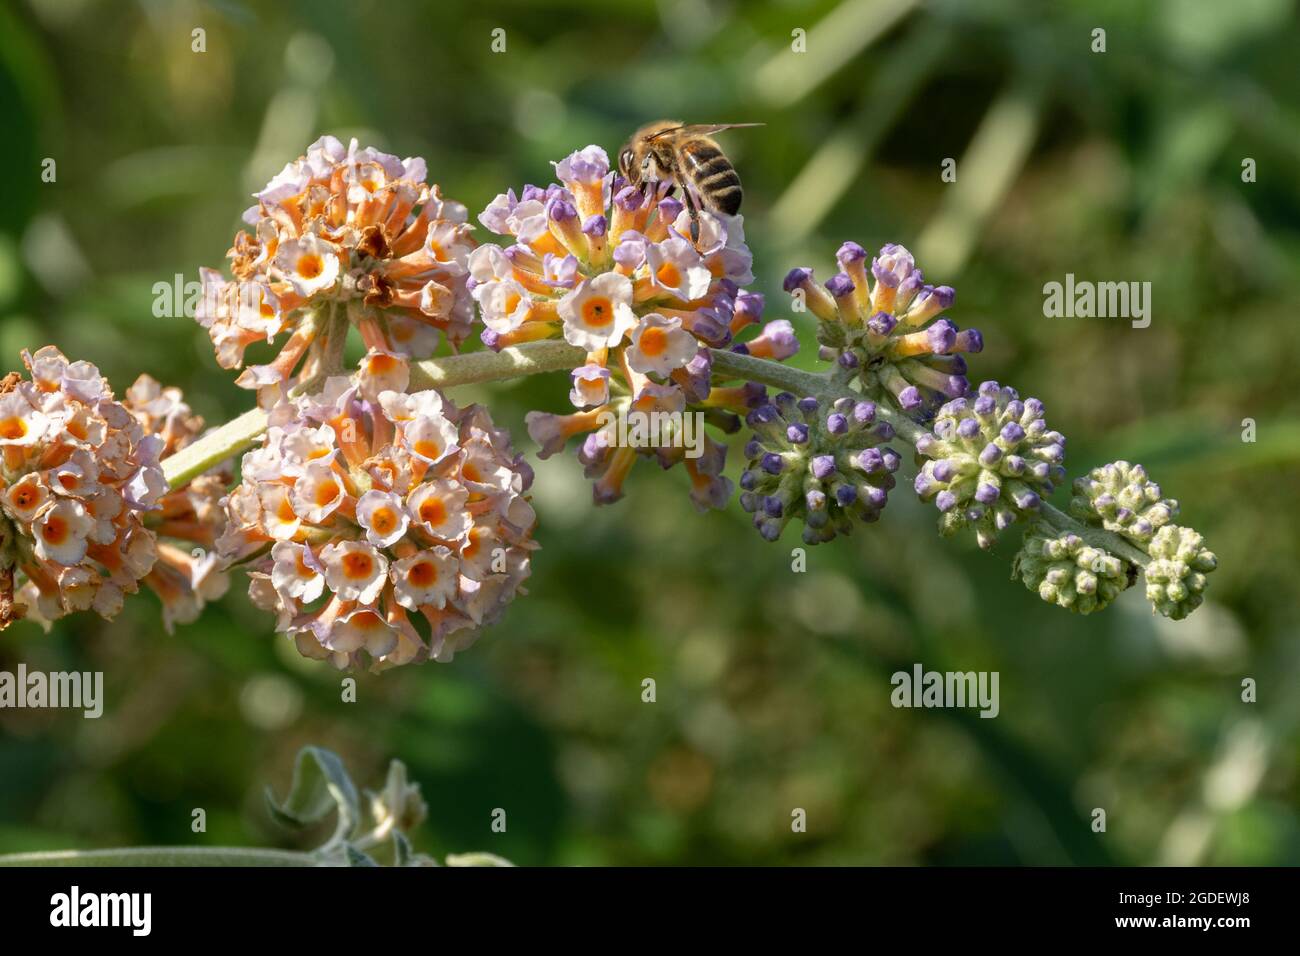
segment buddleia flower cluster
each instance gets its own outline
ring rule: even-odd
[[[427,659],[447,661],[476,638],[479,627],[493,622],[529,577],[535,515],[527,496],[533,473],[483,407],[472,404],[460,410],[435,390],[407,394],[387,388],[374,393],[363,369],[359,375],[330,377],[320,393],[276,405],[262,446],[244,455],[241,482],[225,500],[227,526],[216,547],[227,561],[245,563],[250,571],[250,597],[257,606],[277,613],[277,630],[293,636],[300,653],[345,668],[370,662],[376,670]]]
[[[1205,547],[1203,536],[1191,529],[1173,524],[1180,511],[1177,500],[1163,497],[1160,486],[1151,480],[1142,466],[1120,460],[1094,469],[1086,476],[1076,479],[1070,509],[1072,514],[1087,524],[1118,534],[1148,555],[1143,567],[1146,595],[1156,612],[1175,620],[1184,618],[1202,604],[1208,574],[1217,568],[1217,556]]]
[[[1040,504],[1065,479],[1064,458],[1065,437],[1047,427],[1042,403],[1033,397],[1022,401],[1015,389],[989,381],[980,384],[976,396],[951,400],[940,407],[929,434],[922,435],[915,445],[919,457],[926,459],[915,480],[915,490],[922,500],[933,501],[941,513],[939,528],[945,537],[966,528],[974,530],[979,547],[988,549],[999,533],[1022,516],[1036,512]]]
[[[268,409],[283,397],[296,380],[337,371],[333,357],[341,352],[349,326],[356,326],[375,363],[387,366],[396,354],[426,359],[437,348],[441,333],[455,346],[469,334],[474,309],[467,288],[467,260],[473,246],[464,205],[442,198],[438,185],[426,184],[426,162],[418,157],[405,159],[325,135],[289,164],[255,195],[257,203],[243,214],[252,231],[239,231],[228,254],[232,280],[212,269],[201,270],[203,291],[195,318],[210,334],[220,366],[231,369],[243,368],[246,348],[261,339],[270,344],[287,335],[274,360],[246,367],[236,383],[257,391],[259,403]]]
[[[213,340],[219,364],[256,392],[260,410],[208,433],[180,392],[143,375],[118,400],[93,364],[70,361],[51,346],[23,356],[27,372],[0,380],[0,628],[23,615],[43,623],[81,609],[112,617],[141,583],[160,595],[166,629],[191,621],[227,588],[231,568],[248,572],[250,597],[305,656],[342,668],[450,660],[502,614],[529,579],[537,518],[529,499],[533,471],[483,406],[456,406],[438,390],[411,390],[414,382],[465,383],[571,366],[568,413],[530,412],[525,422],[544,459],[574,440],[597,504],[617,501],[638,458],[685,467],[697,509],[724,508],[732,493],[722,436],[749,426],[739,500],[763,538],[775,541],[794,523],[808,545],[825,542],[881,517],[904,461],[895,447],[915,446],[915,493],[937,507],[943,535],[969,530],[985,550],[1014,522],[1027,527],[1012,573],[1043,600],[1084,614],[1104,608],[1141,573],[1154,611],[1179,620],[1198,606],[1217,560],[1141,466],[1115,461],[1076,481],[1068,516],[1046,501],[1064,479],[1065,438],[1047,425],[1042,403],[990,380],[971,391],[966,357],[982,350],[982,335],[945,317],[956,293],[927,283],[908,249],[890,242],[872,257],[855,241],[839,247],[837,273],[819,285],[807,267],[789,272],[784,289],[817,318],[822,374],[781,367],[800,345],[790,320],[765,320],[741,218],[701,208],[695,220],[672,180],[632,186],[612,170],[604,149],[589,145],[554,164],[557,182],[499,193],[477,220],[503,241],[478,245],[465,209],[427,182],[426,164],[324,136],[258,192],[230,252],[230,277],[205,269],[197,318]],[[480,353],[427,360],[445,340],[454,352],[467,342],[478,318]],[[367,351],[350,374],[343,361],[353,327]],[[261,442],[244,456],[238,479],[226,461],[257,435]],[[265,340],[271,360],[246,365],[246,352]]]
[[[165,488],[144,521],[155,538],[157,559],[143,581],[162,601],[164,627],[170,634],[177,624],[191,623],[199,617],[207,603],[225,595],[230,582],[214,544],[224,524],[222,500],[234,475],[229,463],[223,462],[174,489]],[[178,387],[165,387],[149,375],[141,375],[124,393],[123,405],[157,444],[160,462],[192,444],[204,431],[204,420],[193,412]]]
[[[785,278],[784,289],[818,319],[819,356],[856,376],[864,394],[923,421],[941,402],[966,396],[969,385],[964,354],[981,352],[984,343],[980,331],[972,329],[963,330],[940,314],[955,303],[953,288],[927,284],[910,251],[896,243],[885,244],[867,267],[868,253],[860,244],[850,241],[841,246],[836,256],[840,271],[819,285],[810,267],[793,268]]]
[[[1028,530],[1022,547],[1013,564],[1013,577],[1019,576],[1025,585],[1047,602],[1085,615],[1104,608],[1132,583],[1136,569],[1127,562],[1102,548],[1087,544],[1080,536],[1071,532],[1060,532],[1045,522],[1037,521]]]
[[[902,463],[899,454],[884,444],[896,436],[891,425],[878,419],[875,403],[843,396],[827,407],[816,397],[797,398],[789,393],[779,393],[771,404],[763,404],[749,413],[746,420],[755,434],[744,450],[749,463],[740,480],[742,506],[754,515],[754,525],[766,540],[777,540],[787,523],[796,518],[804,524],[803,540],[812,545],[851,531],[854,521],[874,522],[886,506],[888,492],[895,486],[894,474]]]
[[[144,525],[143,516],[156,507],[166,488],[158,461],[163,441],[146,431],[127,408],[115,399],[106,379],[87,361],[69,361],[59,350],[51,346],[21,356],[30,378],[13,372],[0,383],[0,573],[0,628],[25,615],[44,624],[72,612],[90,610],[111,619],[152,569],[158,556],[154,535]]]
[[[569,400],[578,411],[571,414],[531,413],[527,425],[544,458],[560,451],[570,439],[583,434],[579,457],[593,482],[594,501],[604,504],[621,498],[625,479],[639,455],[656,459],[664,468],[683,461],[691,477],[691,496],[700,508],[724,506],[732,486],[721,474],[727,449],[705,433],[699,456],[686,456],[683,417],[697,412],[725,430],[735,430],[743,413],[757,400],[753,389],[714,386],[709,348],[733,347],[753,356],[782,360],[795,353],[799,344],[788,320],[769,323],[742,345],[734,345],[737,334],[761,322],[764,299],[741,288],[754,280],[741,217],[705,211],[699,215],[699,241],[691,242],[691,217],[669,182],[636,189],[611,171],[606,152],[591,145],[554,164],[559,183],[499,194],[478,218],[488,230],[513,239],[511,245],[483,244],[470,255],[471,287],[484,324],[483,341],[493,348],[558,337],[586,352],[585,361],[572,370]],[[641,442],[621,442],[614,422],[653,416],[676,429]]]

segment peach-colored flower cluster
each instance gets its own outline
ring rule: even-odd
[[[664,468],[683,461],[692,478],[692,498],[700,508],[724,506],[733,488],[721,474],[727,448],[703,434],[701,454],[685,455],[683,428],[657,441],[626,443],[609,422],[657,416],[674,424],[695,413],[733,431],[756,399],[755,388],[714,388],[709,348],[729,347],[738,333],[761,320],[763,297],[740,290],[754,280],[741,217],[701,211],[698,241],[691,241],[691,215],[680,200],[668,194],[669,181],[642,191],[612,172],[604,149],[590,145],[555,164],[559,184],[499,194],[478,218],[487,229],[515,240],[507,247],[485,243],[470,254],[471,288],[485,327],[482,340],[495,349],[525,341],[560,337],[586,351],[586,362],[573,370],[570,400],[580,411],[566,416],[535,412],[528,416],[529,433],[542,447],[541,458],[559,452],[571,437],[587,435],[579,451],[598,504],[620,499],[624,480],[639,455],[656,458]],[[789,322],[777,320],[735,350],[781,361],[799,347]]]
[[[58,349],[49,346],[22,356],[30,378],[11,372],[0,387],[0,628],[25,615],[45,624],[70,612],[92,610],[109,619],[121,609],[125,593],[133,593],[154,566],[157,554],[155,539],[141,518],[155,507],[167,489],[158,460],[164,441],[146,431],[126,407],[116,399],[95,365],[82,361],[70,362]]]
[[[234,474],[227,462],[173,490],[165,490],[149,517],[149,529],[157,536],[157,560],[143,581],[162,601],[164,626],[170,634],[176,623],[189,623],[197,619],[208,601],[221,597],[229,588],[229,579],[213,546],[225,519],[221,503]],[[164,387],[149,375],[141,375],[125,393],[123,403],[149,435],[160,441],[159,459],[164,460],[196,439],[203,432],[204,420],[193,413],[178,387]]]
[[[478,627],[492,622],[519,591],[529,573],[535,515],[527,496],[533,473],[482,406],[458,409],[433,390],[410,394],[380,388],[365,364],[357,377],[330,377],[320,393],[278,405],[262,445],[243,458],[242,482],[225,500],[228,524],[216,547],[230,561],[249,561],[252,601],[278,615],[277,629],[293,636],[300,653],[345,667],[371,661],[376,670],[431,658],[444,662],[474,641]]]
[[[233,280],[209,268],[201,271],[203,291],[195,318],[210,332],[219,364],[229,369],[242,368],[248,346],[289,334],[274,360],[245,367],[237,383],[258,392],[260,405],[269,408],[282,398],[295,377],[334,373],[348,327],[356,325],[367,347],[382,354],[427,358],[437,347],[442,332],[455,347],[470,331],[473,309],[466,285],[468,256],[474,247],[464,205],[442,198],[438,186],[427,184],[425,162],[418,158],[403,159],[325,135],[273,178],[243,217],[253,230],[238,233],[229,255]]]

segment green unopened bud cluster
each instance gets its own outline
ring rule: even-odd
[[[1203,603],[1203,592],[1207,582],[1207,575],[1218,567],[1215,554],[1204,547],[1203,536],[1191,529],[1168,524],[1155,533],[1146,549],[1152,559],[1145,569],[1146,595],[1156,611],[1174,620],[1181,620]]]
[[[1083,614],[1102,609],[1131,584],[1135,571],[1133,565],[1100,548],[1088,545],[1081,537],[1072,533],[1059,533],[1045,522],[1036,522],[1028,532],[1013,565],[1013,578],[1018,575],[1026,586],[1047,602]]]
[[[1073,485],[1074,494],[1070,507],[1071,512],[1080,519],[1124,536],[1137,545],[1145,547],[1159,529],[1169,524],[1178,516],[1179,506],[1176,500],[1162,497],[1160,486],[1149,478],[1142,465],[1121,460],[1092,469],[1087,476],[1076,479]]]

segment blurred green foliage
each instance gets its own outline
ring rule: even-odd
[[[1041,397],[1069,442],[1071,473],[1120,457],[1143,461],[1221,558],[1206,605],[1184,624],[1151,617],[1139,593],[1088,619],[1050,608],[1008,578],[1014,535],[990,556],[933,534],[933,513],[900,490],[881,525],[809,552],[807,573],[791,573],[793,538],[763,546],[739,509],[697,517],[678,473],[638,466],[622,504],[597,510],[571,457],[539,466],[540,543],[530,595],[455,663],[359,677],[359,703],[341,703],[338,673],[302,661],[235,587],[197,623],[166,636],[150,595],[138,596],[112,624],[77,616],[47,635],[21,624],[0,637],[0,666],[106,671],[107,711],[98,722],[61,712],[0,711],[0,851],[165,843],[284,843],[260,804],[263,783],[284,787],[298,746],[316,742],[340,752],[359,780],[378,780],[389,757],[404,759],[431,805],[421,848],[436,853],[485,848],[525,864],[1174,863],[1251,864],[1300,862],[1297,468],[1300,450],[1295,371],[1300,355],[1300,117],[1295,59],[1300,33],[1292,0],[1109,0],[1031,5],[1004,0],[478,2],[5,0],[0,9],[0,97],[7,135],[0,156],[0,344],[6,366],[45,342],[98,363],[120,391],[141,371],[178,385],[213,424],[247,406],[193,322],[152,316],[153,285],[222,261],[250,192],[324,131],[427,158],[433,179],[476,211],[507,186],[550,181],[550,161],[592,141],[613,151],[632,127],[659,116],[767,124],[724,139],[745,181],[747,230],[771,318],[786,313],[780,278],[794,264],[828,270],[841,240],[908,243],[930,280],[958,287],[955,321],[983,329],[988,345],[974,370]],[[928,668],[1001,672],[1001,717],[891,708],[889,674],[918,660]],[[1141,331],[1120,320],[1043,318],[1042,285],[1065,276],[1153,283],[1154,322]],[[566,406],[559,376],[478,392],[524,448],[523,413]],[[1242,678],[1258,681],[1259,703],[1240,702]],[[190,834],[193,807],[207,809],[208,832]],[[489,832],[493,808],[508,810],[507,833]],[[940,182],[941,161],[958,159],[956,184]],[[790,832],[795,807],[807,810],[808,833]],[[1091,831],[1094,807],[1107,809],[1107,833]],[[657,703],[640,701],[645,677],[657,680]],[[490,52],[493,29],[505,28],[506,52]],[[1241,442],[1242,419],[1257,422],[1257,441]],[[43,159],[57,161],[57,181],[41,182]],[[191,52],[194,28],[206,30],[206,53]],[[1257,162],[1257,182],[1241,180],[1246,157]]]

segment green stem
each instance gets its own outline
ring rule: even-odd
[[[731,352],[714,349],[712,353],[714,369],[761,384],[788,391],[799,396],[814,396],[832,401],[845,396],[859,398],[859,394],[836,384],[828,373],[810,373],[773,362]],[[1091,545],[1107,551],[1144,568],[1151,560],[1146,553],[1118,534],[1083,524],[1047,502],[1040,504],[1040,516],[1057,531],[1074,533]],[[927,429],[903,415],[877,404],[877,416],[891,425],[899,437],[914,446]]]
[[[547,340],[505,348],[498,352],[485,351],[439,358],[413,363],[411,367],[410,386],[413,390],[440,388],[514,378],[572,368],[585,360],[585,352],[563,341]],[[164,474],[170,488],[177,488],[218,464],[250,448],[261,438],[267,427],[266,411],[255,408],[246,412],[163,461]],[[297,391],[307,391],[313,383],[304,383]]]
[[[137,847],[114,849],[53,851],[0,855],[0,867],[62,866],[95,867],[163,866],[176,867],[234,866],[277,867],[308,867],[319,865],[310,854],[296,851],[235,847]]]

